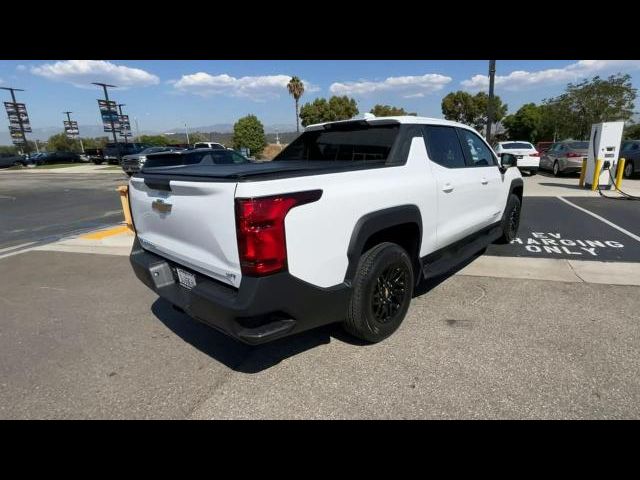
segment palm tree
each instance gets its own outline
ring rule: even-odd
[[[292,95],[295,100],[296,120],[296,131],[299,132],[299,100],[304,93],[304,84],[297,76],[293,76],[287,86],[290,95]]]

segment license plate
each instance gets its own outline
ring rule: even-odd
[[[196,286],[195,276],[192,274],[179,268],[175,268],[177,273],[179,282],[182,286],[186,288],[191,289]]]

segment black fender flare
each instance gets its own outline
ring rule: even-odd
[[[524,189],[524,183],[522,178],[514,178],[511,182],[509,190],[509,195],[511,195],[517,187],[522,187],[523,191]]]
[[[411,204],[407,204],[371,212],[361,217],[356,223],[353,230],[347,251],[348,265],[345,277],[345,282],[350,282],[355,276],[358,263],[362,250],[367,240],[374,234],[388,228],[403,224],[412,223],[417,224],[419,232],[417,255],[419,257],[422,238],[422,220],[419,208],[415,205]]]

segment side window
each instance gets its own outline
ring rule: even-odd
[[[233,160],[234,163],[245,163],[246,161],[244,157],[235,152],[231,152],[231,153]]]
[[[429,157],[434,162],[446,168],[463,168],[466,166],[463,152],[457,135],[453,127],[424,125],[424,139]]]
[[[639,144],[636,143],[632,145],[631,150],[636,150],[640,149],[640,144]]]
[[[494,155],[483,140],[476,134],[465,129],[459,128],[457,129],[460,136],[460,140],[467,160],[467,164],[472,167],[497,166],[497,161]]]

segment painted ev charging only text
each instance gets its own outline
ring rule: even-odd
[[[528,238],[515,238],[510,244],[521,245],[529,252],[564,255],[574,255],[579,256],[583,255],[595,257],[598,257],[601,249],[616,249],[625,248],[621,242],[610,240],[566,239],[559,233],[532,232]]]

